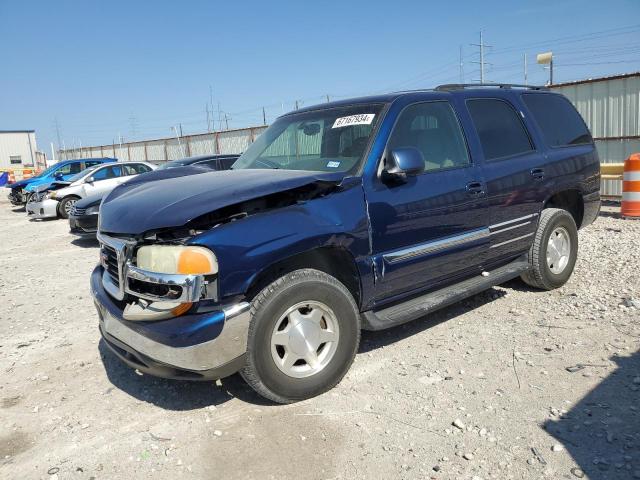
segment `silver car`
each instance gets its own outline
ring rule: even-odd
[[[70,211],[78,200],[90,196],[107,194],[117,186],[139,174],[154,170],[157,166],[144,162],[119,162],[97,165],[86,169],[72,177],[67,181],[56,181],[38,189],[26,207],[27,214],[33,218],[53,218],[57,217],[68,218]]]

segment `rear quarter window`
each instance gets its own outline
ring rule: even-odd
[[[519,114],[511,104],[501,99],[484,98],[467,100],[467,106],[479,138],[486,161],[496,160],[526,153],[533,150],[528,133]]]
[[[524,102],[541,131],[546,143],[552,147],[557,147],[587,144],[592,143],[592,138],[582,118],[570,102],[565,97],[554,94],[523,94],[522,97]]]

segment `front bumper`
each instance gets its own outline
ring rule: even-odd
[[[69,216],[70,233],[83,237],[96,237],[98,218],[98,214],[90,214],[88,215],[75,216],[73,215]]]
[[[43,218],[56,218],[58,215],[57,209],[58,205],[58,201],[51,199],[47,199],[37,202],[31,202],[26,205],[26,210],[28,215],[32,218],[42,219]]]
[[[107,345],[121,360],[144,373],[167,378],[194,379],[208,379],[221,378],[233,374],[243,366],[247,345],[248,330],[250,319],[249,304],[245,302],[227,306],[204,313],[187,314],[165,320],[141,322],[128,321],[123,318],[121,308],[105,290],[102,281],[103,268],[98,265],[91,275],[91,290],[100,319],[100,331]]]
[[[23,195],[21,191],[17,191],[16,189],[12,189],[10,193],[9,192],[8,197],[12,205],[17,206],[22,206],[24,203]]]

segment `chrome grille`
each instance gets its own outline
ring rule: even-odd
[[[116,285],[119,286],[119,275],[118,258],[116,250],[109,246],[103,244],[101,248],[101,252],[102,264]]]
[[[70,215],[76,216],[80,216],[85,215],[86,211],[87,210],[83,208],[79,208],[75,205],[71,208]]]

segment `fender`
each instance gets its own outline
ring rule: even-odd
[[[364,196],[360,182],[354,182],[328,195],[278,209],[254,214],[242,219],[223,224],[190,239],[187,243],[204,246],[214,251],[219,263],[219,291],[221,299],[245,294],[256,277],[272,265],[295,255],[321,247],[337,247],[345,249],[354,257],[360,271],[369,259],[369,228]],[[363,296],[366,289],[363,284]]]

